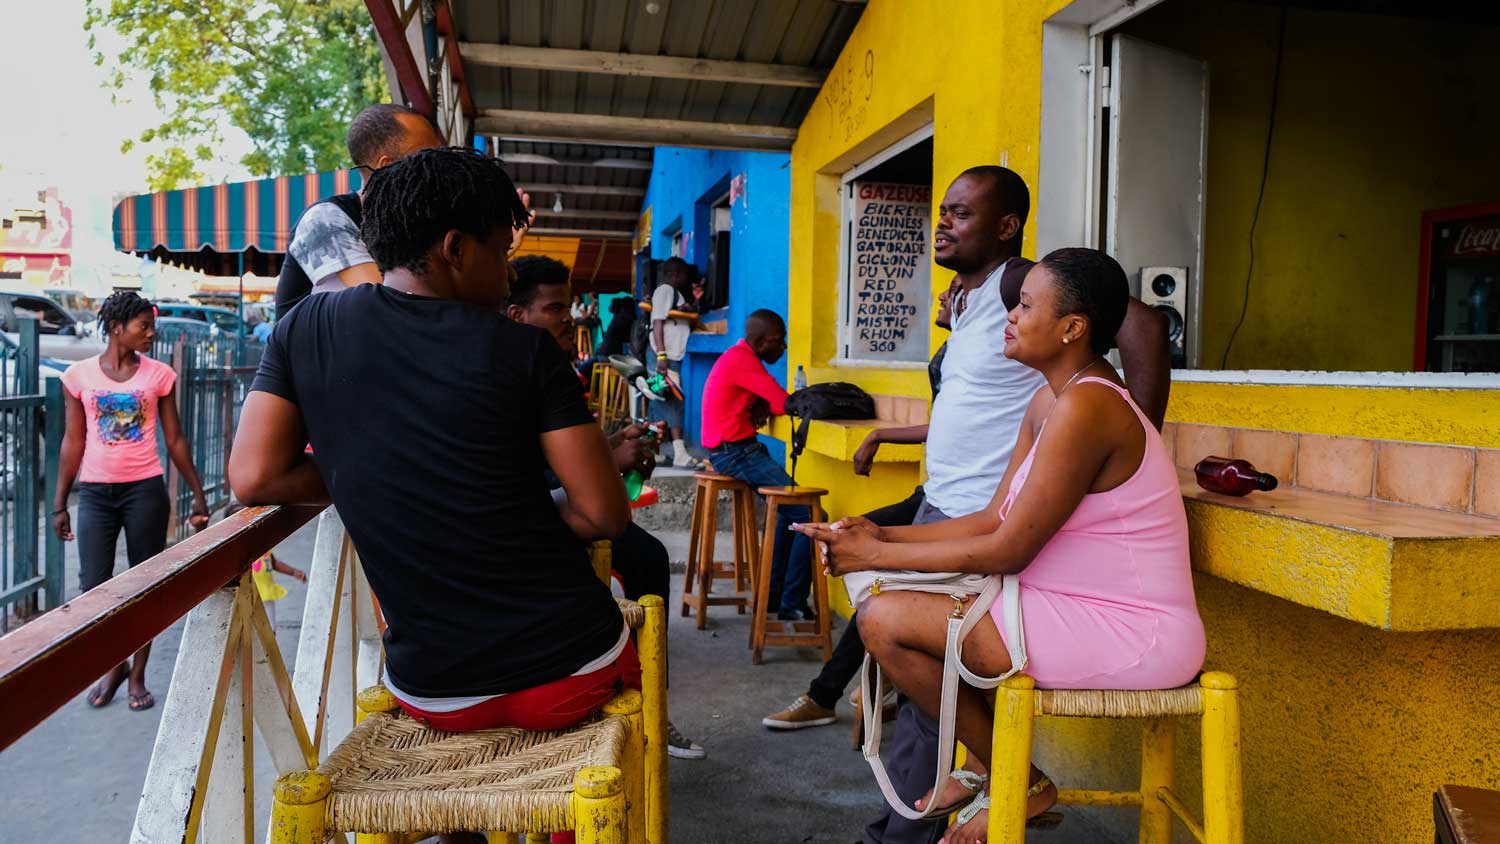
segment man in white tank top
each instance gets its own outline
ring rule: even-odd
[[[1022,281],[1033,262],[1020,256],[1024,224],[1029,211],[1029,190],[1018,174],[1000,166],[979,166],[965,171],[951,184],[940,205],[934,230],[933,255],[937,265],[954,271],[960,287],[952,303],[952,331],[942,369],[942,386],[931,411],[926,449],[926,497],[914,521],[919,524],[968,515],[987,506],[1006,472],[1021,421],[1032,396],[1046,383],[1040,373],[1005,357],[1003,335],[1009,307],[1017,305]],[[1160,428],[1165,411],[1170,377],[1170,361],[1165,318],[1132,297],[1124,324],[1116,338],[1129,391],[1144,413]],[[937,723],[909,702],[901,710],[889,751],[883,754],[897,790],[909,805],[928,790],[937,752]],[[946,828],[946,820],[913,822],[887,810],[864,831],[864,844],[932,844]]]

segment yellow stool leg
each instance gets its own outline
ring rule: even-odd
[[[405,844],[407,837],[404,833],[357,833],[355,837],[357,844]]]
[[[1035,698],[1035,682],[1030,676],[1014,675],[1001,683],[996,693],[990,772],[991,806],[989,820],[988,844],[1024,844],[1027,792],[1029,786]]]
[[[522,841],[515,835],[511,833],[500,831],[490,831],[486,833],[486,837],[488,844],[522,844]]]
[[[644,786],[644,743],[641,693],[627,688],[606,704],[603,711],[606,715],[624,717],[629,725],[621,765],[624,778],[624,789],[628,822],[627,827],[627,838],[630,844],[645,844],[646,837]]]
[[[529,833],[525,835],[525,844],[550,844],[551,838],[550,834],[544,833]]]
[[[326,827],[327,798],[331,792],[331,782],[327,777],[314,771],[294,771],[280,776],[274,786],[270,833],[270,844],[324,844],[327,838]]]
[[[1147,721],[1143,730],[1142,745],[1140,787],[1142,798],[1139,827],[1139,844],[1171,844],[1172,815],[1168,807],[1157,797],[1158,789],[1172,787],[1175,747],[1175,721],[1167,718],[1154,718]]]
[[[607,587],[610,585],[612,569],[612,542],[608,540],[596,540],[591,545],[591,561],[595,574]]]
[[[577,844],[626,844],[626,812],[623,775],[620,769],[610,766],[597,766],[582,769],[576,776],[573,800]]]
[[[1223,672],[1207,672],[1200,680],[1204,705],[1202,724],[1202,750],[1205,844],[1242,844],[1244,838],[1241,760],[1240,717],[1236,678]]]
[[[642,699],[643,732],[645,740],[643,757],[646,812],[646,844],[666,844],[668,811],[667,732],[668,713],[666,675],[666,611],[663,596],[645,595],[639,601],[645,612],[645,620],[639,634],[638,649],[642,667]]]

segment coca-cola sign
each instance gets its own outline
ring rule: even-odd
[[[1500,217],[1490,217],[1454,223],[1458,232],[1450,244],[1449,255],[1455,258],[1468,258],[1500,256]]]

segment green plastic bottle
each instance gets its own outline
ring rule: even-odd
[[[634,502],[638,500],[644,488],[645,477],[639,470],[631,469],[624,476],[625,489],[629,501]],[[642,435],[643,439],[655,440],[658,436],[657,429],[653,426],[648,426]]]

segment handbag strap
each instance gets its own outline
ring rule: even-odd
[[[993,688],[1010,676],[1024,669],[1027,661],[1021,629],[1019,578],[1013,574],[992,579],[965,613],[956,612],[948,618],[939,717],[939,749],[932,793],[934,794],[952,770],[955,735],[955,710],[960,677],[978,688]],[[871,657],[867,652],[861,670],[861,716],[864,720],[865,739],[862,751],[888,804],[900,815],[911,820],[921,820],[932,816],[937,800],[931,800],[923,811],[911,807],[897,794],[879,754],[883,723],[878,695],[871,687],[870,678]],[[962,642],[992,606],[998,595],[1004,608],[1007,649],[1011,658],[1011,669],[998,677],[976,675],[963,666],[961,656]],[[883,673],[876,663],[876,687],[880,685]]]

